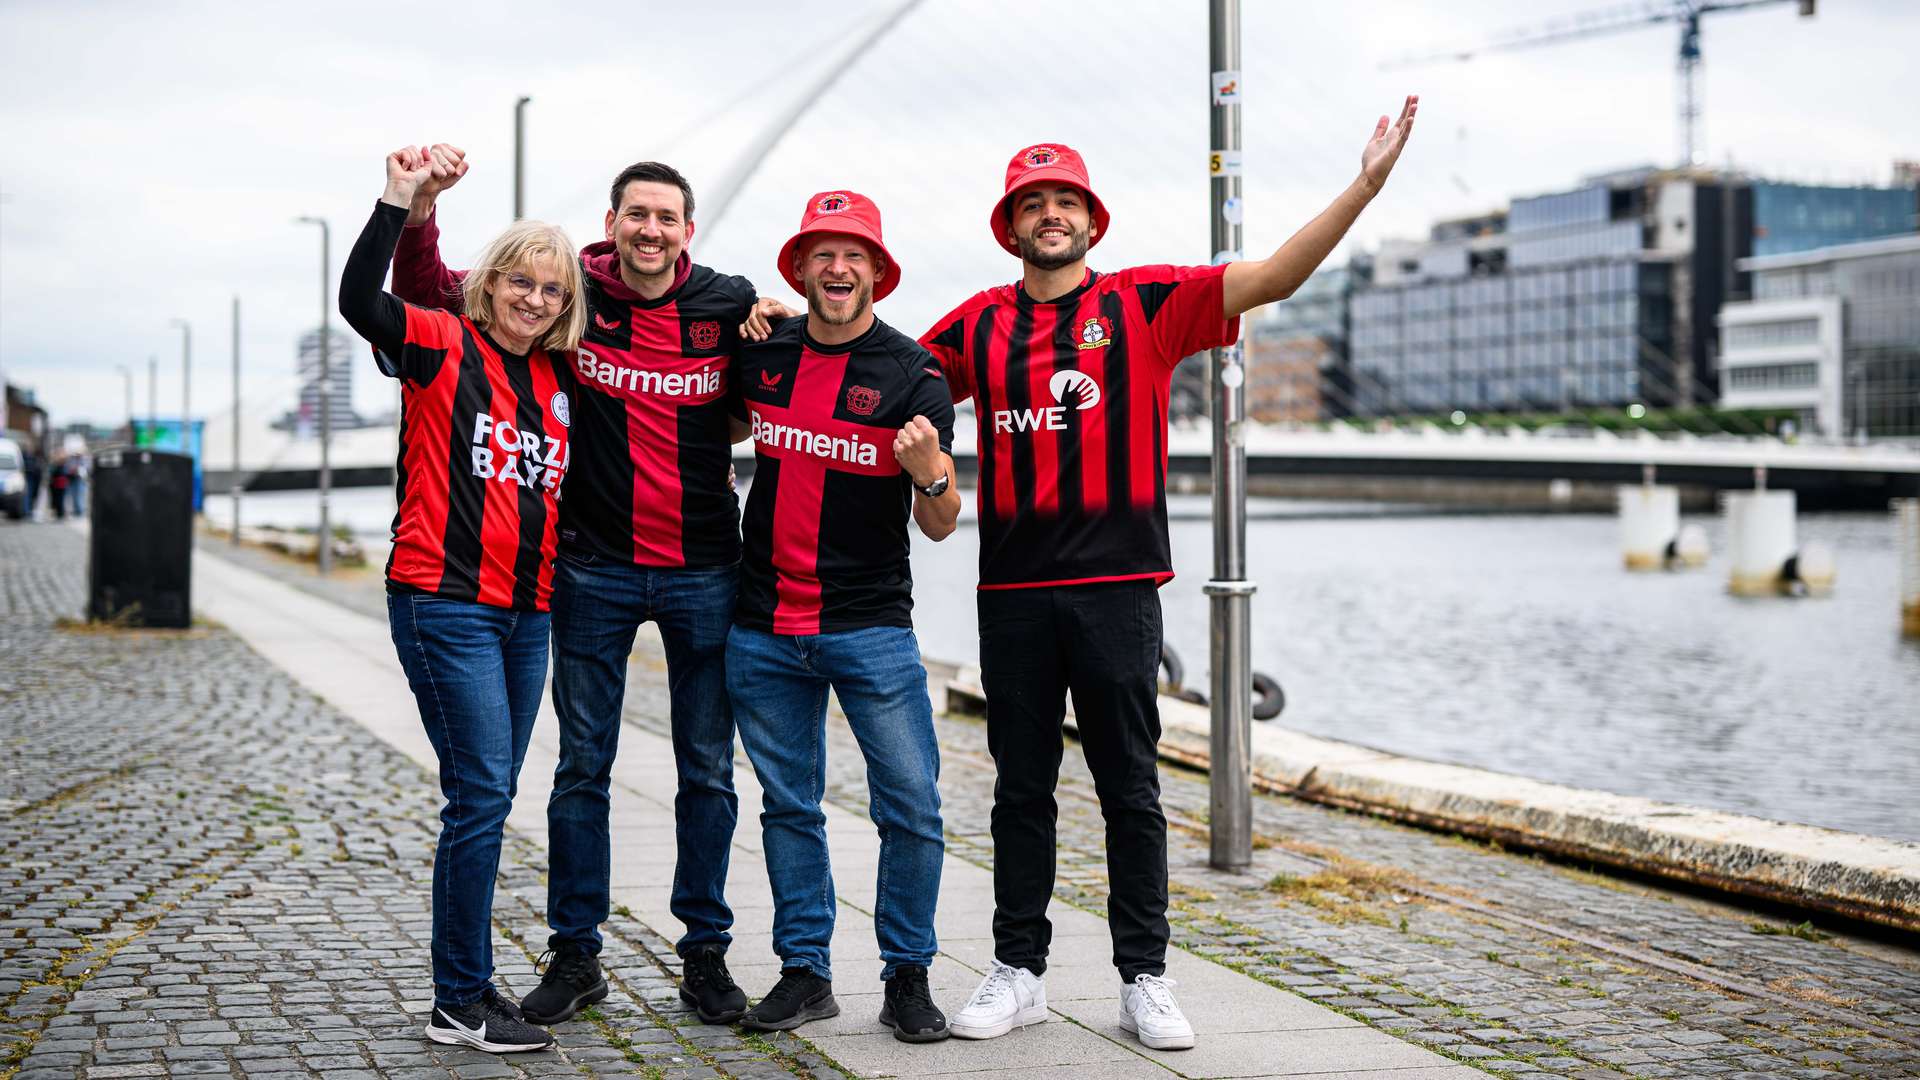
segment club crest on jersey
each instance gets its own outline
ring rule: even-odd
[[[846,406],[849,412],[862,416],[871,416],[880,402],[881,396],[878,390],[862,386],[856,385],[849,388],[846,397]]]
[[[851,198],[847,193],[835,192],[823,196],[817,201],[815,209],[818,213],[831,214],[843,212],[851,207]]]
[[[1024,161],[1030,166],[1042,166],[1052,164],[1057,160],[1058,154],[1056,149],[1050,146],[1038,145],[1028,149],[1024,156]]]
[[[713,348],[720,340],[720,324],[712,319],[691,323],[688,329],[689,339],[694,348],[703,350]]]
[[[1076,348],[1083,351],[1107,347],[1112,344],[1112,325],[1109,319],[1103,316],[1087,318],[1081,328],[1079,343]]]
[[[560,424],[564,427],[570,427],[570,401],[565,391],[556,391],[550,400],[550,410]]]

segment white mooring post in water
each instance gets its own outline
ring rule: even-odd
[[[1727,493],[1725,507],[1731,568],[1728,588],[1736,595],[1761,596],[1791,593],[1823,594],[1832,590],[1835,574],[1833,555],[1824,544],[1810,543],[1803,548],[1798,544],[1796,519],[1797,499],[1793,491],[1759,490]]]
[[[1617,487],[1618,512],[1621,542],[1625,567],[1634,571],[1658,570],[1667,567],[1669,547],[1677,543],[1680,531],[1679,490],[1674,486],[1645,484],[1623,485]]]
[[[1896,519],[1898,536],[1898,549],[1901,567],[1899,580],[1903,635],[1920,638],[1920,498],[1898,498],[1891,501],[1891,507]]]

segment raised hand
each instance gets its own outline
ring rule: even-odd
[[[893,450],[897,461],[916,487],[923,487],[933,482],[942,473],[941,454],[938,432],[924,415],[916,415],[899,431],[894,442]]]
[[[381,200],[397,206],[408,207],[421,184],[427,180],[431,172],[431,163],[426,153],[416,146],[408,146],[392,152],[386,158],[387,185]]]
[[[416,196],[430,199],[456,184],[466,173],[469,166],[465,159],[465,151],[446,143],[436,143],[427,152],[431,170],[429,177],[421,186]]]
[[[1381,115],[1371,138],[1362,151],[1362,175],[1375,192],[1381,188],[1394,167],[1412,130],[1418,106],[1418,95],[1408,95],[1398,120],[1389,127],[1388,117]]]

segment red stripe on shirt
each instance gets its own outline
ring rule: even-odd
[[[495,452],[495,475],[486,482],[482,503],[481,542],[482,557],[479,565],[478,603],[511,608],[515,581],[513,557],[519,549],[519,483],[502,479],[520,472],[518,451],[506,451],[498,431],[503,426],[513,428],[516,446],[519,434],[517,427],[518,402],[507,381],[501,358],[481,345],[491,391],[489,409],[495,427],[486,440]]]
[[[820,625],[821,586],[817,575],[820,531],[827,465],[821,458],[796,454],[782,459],[774,508],[772,560],[776,575],[773,626],[776,634],[818,634]],[[848,354],[822,355],[803,349],[789,406],[794,417],[810,417],[814,423],[830,421],[845,373]]]
[[[536,605],[541,610],[548,609],[552,588],[552,577],[557,548],[558,505],[550,501],[542,525],[542,534],[538,539],[540,559],[536,583]],[[555,423],[549,410],[559,388],[550,362],[529,364],[536,401],[549,426]],[[549,470],[557,467],[563,472],[570,463],[570,438],[560,460],[548,463]],[[563,438],[570,433],[563,430],[554,433]],[[558,491],[557,483],[547,490]]]
[[[1030,408],[1037,412],[1056,406],[1050,387],[1057,360],[1054,333],[1059,321],[1059,308],[1051,305],[1035,305],[1032,311],[1032,328],[1026,344],[1029,358],[1027,369]],[[1048,516],[1057,515],[1059,508],[1059,468],[1063,434],[1041,424],[1032,434],[1030,442],[1033,460],[1035,512]]]
[[[684,561],[681,507],[683,500],[675,408],[653,401],[635,400],[629,395],[626,409],[631,459],[634,463],[632,516],[634,560],[641,564],[681,565]],[[677,304],[669,303],[643,314],[637,308],[631,320],[631,352],[633,357],[663,358],[681,356]]]

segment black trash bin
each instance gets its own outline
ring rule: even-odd
[[[190,579],[193,527],[193,461],[188,455],[144,449],[103,450],[94,458],[88,618],[141,626],[183,628],[191,624]]]

